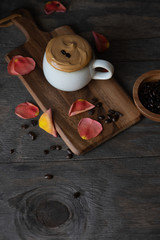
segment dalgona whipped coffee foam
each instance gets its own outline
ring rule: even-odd
[[[57,36],[50,40],[47,46],[46,51],[46,58],[49,64],[55,68],[61,71],[68,72],[72,72],[77,71],[85,67],[90,61],[92,57],[92,49],[88,42],[83,38],[78,35],[63,35],[61,36]]]

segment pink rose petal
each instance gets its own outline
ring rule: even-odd
[[[93,31],[92,33],[94,37],[96,45],[97,51],[100,52],[104,52],[108,47],[109,49],[109,42],[107,38],[101,34],[98,33]]]
[[[8,68],[8,73],[11,75],[18,75],[20,74],[16,72],[14,68],[14,62],[13,57],[12,60],[8,63],[7,70]]]
[[[69,110],[69,116],[73,116],[78,114],[89,110],[95,107],[96,106],[87,101],[83,99],[79,99],[75,101],[71,106]]]
[[[48,15],[54,12],[65,12],[66,11],[66,7],[58,1],[50,1],[45,4],[44,9],[45,13]]]
[[[35,62],[32,58],[28,57],[22,57],[24,56],[16,55],[18,56],[14,56],[9,63],[7,69],[8,67],[8,70],[9,74],[14,75],[24,75],[29,73],[35,69],[36,62],[35,64]]]
[[[80,135],[82,139],[87,140],[91,139],[99,135],[103,129],[101,123],[100,123],[97,121],[90,118],[82,118],[79,123],[78,125],[78,129],[79,135]]]
[[[25,102],[20,104],[15,108],[15,114],[20,117],[24,119],[27,119],[34,118],[39,115],[39,108],[33,104],[29,102]]]

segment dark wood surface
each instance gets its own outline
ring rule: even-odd
[[[6,54],[26,42],[24,35],[14,26],[0,29],[0,142],[0,240],[38,240],[42,239],[69,240],[103,240],[107,239],[118,240],[140,240],[144,239],[151,240],[160,240],[160,124],[143,117],[140,122],[107,141],[93,150],[81,156],[75,156],[71,159],[67,159],[67,147],[60,137],[56,139],[43,131],[37,126],[31,126],[30,120],[24,120],[17,117],[14,113],[15,107],[20,103],[26,101],[35,102],[31,96],[16,76],[9,76],[7,72],[7,64],[4,58]],[[19,1],[6,1],[0,2],[0,18],[10,15],[12,10],[19,8],[27,8],[32,14],[39,27],[44,31],[50,31],[57,27],[67,24],[75,31],[89,41],[95,50],[95,46],[91,31],[96,31],[105,35],[110,41],[110,49],[106,52],[99,55],[96,51],[96,56],[112,62],[115,67],[115,79],[132,99],[132,91],[135,80],[142,74],[148,71],[160,68],[160,53],[159,49],[160,41],[160,2],[156,0],[150,1],[138,1],[104,0],[100,1],[86,0],[62,1],[69,10],[65,13],[56,13],[48,16],[43,12],[44,1]],[[63,146],[61,151],[51,151],[46,156],[42,150],[49,149],[52,144]],[[27,132],[34,131],[38,137],[33,142]],[[53,179],[44,179],[45,174],[53,174]],[[29,129],[21,129],[21,125],[25,123],[29,125]],[[14,153],[10,153],[10,149],[15,149]]]

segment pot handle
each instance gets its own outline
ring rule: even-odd
[[[95,73],[93,77],[92,78],[92,79],[97,80],[107,80],[111,78],[114,72],[114,68],[112,64],[109,62],[105,60],[101,60],[97,59],[99,60],[94,60],[93,63],[92,68],[93,66],[93,69],[97,68],[101,68],[105,70],[108,70],[103,72],[97,71],[95,69]]]

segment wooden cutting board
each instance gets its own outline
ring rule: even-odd
[[[15,11],[20,15],[12,20],[12,21],[17,27],[23,31],[27,39],[24,45],[18,47],[7,54],[5,58],[8,63],[14,55],[19,55],[31,57],[36,61],[36,68],[29,75],[19,76],[22,82],[40,107],[43,112],[50,108],[53,110],[53,118],[57,131],[69,148],[77,155],[83,154],[99,145],[140,120],[140,114],[131,100],[117,82],[114,78],[106,81],[98,81],[93,80],[84,88],[80,90],[72,92],[66,92],[58,90],[51,86],[46,80],[43,74],[42,67],[42,61],[46,46],[50,39],[57,35],[70,34],[75,34],[69,26],[63,26],[54,30],[51,32],[44,32],[39,30],[35,24],[30,14],[27,10],[22,9]],[[98,114],[98,107],[93,116],[89,116],[88,112],[83,113],[72,117],[68,117],[68,112],[72,103],[79,98],[91,101],[92,98],[96,98],[101,102],[103,107],[100,114],[107,115],[109,109],[115,109],[123,114],[116,123],[105,124],[102,120],[101,122],[104,128],[101,134],[95,138],[87,141],[82,139],[79,135],[77,129],[78,122],[84,117],[90,117],[97,120]]]

